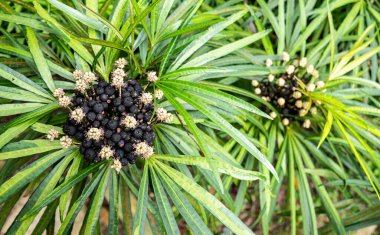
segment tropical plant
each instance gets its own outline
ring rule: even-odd
[[[253,105],[216,89],[211,85],[198,83],[192,76],[212,74],[223,78],[225,71],[223,67],[206,65],[229,57],[231,53],[263,38],[268,31],[241,38],[233,43],[225,42],[223,34],[229,26],[247,14],[247,10],[234,11],[224,16],[198,11],[203,1],[154,1],[149,4],[145,1],[87,2],[47,0],[30,2],[4,1],[0,18],[3,22],[0,48],[2,57],[0,66],[2,103],[0,107],[2,118],[0,144],[1,149],[0,160],[7,160],[1,170],[0,183],[1,227],[22,194],[30,197],[7,231],[10,234],[24,234],[38,215],[40,219],[33,232],[38,234],[43,231],[54,234],[55,212],[59,211],[61,225],[57,234],[69,233],[80,210],[90,200],[81,231],[86,234],[99,232],[99,213],[104,201],[108,203],[110,211],[108,233],[117,234],[120,221],[127,233],[142,234],[147,224],[153,233],[179,234],[178,220],[186,221],[186,230],[198,234],[210,234],[218,230],[219,221],[233,232],[239,234],[253,233],[229,208],[235,207],[232,197],[227,193],[234,178],[249,181],[266,179],[262,173],[243,169],[238,161],[219,142],[218,133],[225,133],[242,145],[248,152],[277,177],[274,168],[255,146],[248,136],[231,124],[242,125],[245,118],[270,117]],[[169,111],[174,119],[172,123],[158,123],[153,125],[156,137],[154,141],[155,155],[148,155],[120,171],[120,157],[113,159],[99,153],[104,160],[95,158],[95,162],[85,161],[81,153],[89,160],[95,157],[87,151],[78,148],[83,138],[96,140],[107,133],[76,126],[76,132],[69,131],[72,126],[62,128],[69,118],[77,122],[90,119],[83,106],[70,106],[84,99],[91,100],[93,90],[91,83],[98,79],[99,84],[94,86],[95,91],[109,82],[118,89],[114,77],[109,78],[118,57],[125,58],[123,66],[128,73],[127,79],[135,79],[142,85],[144,90],[154,93],[163,92],[164,100],[154,99],[154,109],[158,117],[159,109]],[[131,209],[132,198],[137,198],[136,211],[132,216]],[[75,91],[75,98],[69,98],[75,90],[80,90],[84,96]]]

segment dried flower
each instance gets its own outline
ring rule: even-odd
[[[60,106],[65,108],[69,106],[71,103],[71,98],[67,96],[62,96],[64,97],[60,97],[58,100],[58,102]]]
[[[270,114],[270,115],[273,119],[277,117],[277,116],[276,112],[272,111]]]
[[[113,165],[112,163],[111,168],[116,169],[114,170],[118,173],[121,171],[122,167],[122,166],[121,162],[117,159],[116,158],[113,162]]]
[[[275,76],[273,74],[269,74],[268,77],[268,81],[271,82],[275,79]]]
[[[156,90],[155,91],[155,98],[159,99],[159,100],[163,98],[164,94],[162,90],[158,89]]]
[[[303,106],[303,102],[301,100],[297,100],[295,103],[295,106],[298,108],[302,108]]]
[[[301,58],[300,62],[299,63],[299,64],[301,67],[305,67],[307,64],[307,59],[308,58],[305,57]]]
[[[138,124],[136,119],[134,117],[130,116],[126,116],[122,121],[121,124],[125,126],[128,129],[132,129],[136,128],[137,124]]]
[[[125,67],[126,64],[127,66],[128,62],[123,58],[119,58],[119,59],[115,61],[115,66],[122,69]]]
[[[53,95],[54,97],[59,98],[64,96],[65,94],[64,90],[62,88],[58,88],[54,90]]]
[[[282,59],[285,63],[286,62],[290,60],[290,55],[288,53],[284,51],[282,55]]]
[[[173,121],[173,117],[171,113],[169,113],[163,108],[158,108],[156,111],[156,113],[158,121],[166,122],[170,122],[169,123]]]
[[[261,89],[259,88],[255,88],[254,92],[255,92],[256,95],[260,95],[261,93]]]
[[[51,141],[52,141],[57,138],[59,137],[59,132],[55,129],[51,129],[48,131],[47,138],[48,139]]]
[[[143,92],[140,99],[142,103],[146,105],[147,104],[148,104],[152,103],[153,99],[153,95],[152,94],[148,92],[144,92],[144,94]]]
[[[316,107],[315,106],[311,108],[310,111],[313,116],[317,114],[318,111]]]
[[[123,69],[119,68],[115,69],[112,73],[112,77],[123,77],[123,79],[126,75],[125,71]]]
[[[87,134],[86,134],[88,139],[92,139],[97,141],[101,139],[103,136],[104,131],[102,129],[96,128],[93,127],[88,130]]]
[[[299,116],[303,117],[304,116],[307,114],[307,110],[305,109],[303,109],[299,111]]]
[[[295,70],[295,66],[293,65],[289,65],[286,70],[287,74],[291,74],[294,73]]]
[[[313,73],[315,69],[314,70],[314,65],[311,64],[307,66],[306,70],[308,74],[312,74]]]
[[[75,120],[78,123],[80,123],[83,119],[85,117],[85,113],[83,112],[82,108],[77,108],[71,112],[70,115],[71,119]]]
[[[289,119],[285,118],[282,120],[283,125],[285,126],[289,125]]]
[[[312,75],[313,78],[319,78],[319,72],[316,70],[314,70],[311,75]]]
[[[102,159],[106,159],[107,160],[113,157],[114,155],[114,150],[111,150],[113,149],[109,146],[103,146],[100,151],[99,154],[99,155]]]
[[[277,101],[280,106],[283,106],[285,103],[286,102],[284,98],[280,97],[280,99],[279,97]]]
[[[311,121],[308,119],[306,119],[303,123],[303,125],[302,123],[303,128],[309,129],[311,126]]]
[[[60,143],[64,148],[68,148],[70,147],[72,143],[72,139],[68,136],[64,136],[60,139]]]
[[[314,85],[316,84],[310,83],[307,87],[307,91],[312,92],[314,91],[316,86]]]
[[[283,78],[279,78],[277,82],[279,84],[277,85],[281,87],[285,85],[285,80]]]
[[[88,88],[88,83],[83,79],[79,79],[81,80],[77,80],[75,86],[75,88],[83,94],[84,94],[87,88]]]
[[[267,67],[271,67],[273,63],[273,61],[272,60],[268,58],[267,60],[266,58],[266,65]]]
[[[149,82],[153,82],[154,83],[158,80],[160,79],[158,78],[155,71],[149,71],[145,74],[147,75],[147,79]]]
[[[252,84],[253,87],[257,87],[259,84],[260,83],[256,80],[252,80],[251,84]]]
[[[85,72],[83,76],[83,80],[87,83],[90,84],[97,80],[96,75],[94,73],[90,72]]]
[[[152,154],[153,156],[154,152],[153,148],[146,143],[145,142],[142,142],[138,143],[133,146],[135,151],[135,154],[142,157],[143,158],[149,158]]]
[[[112,83],[111,83],[115,88],[120,89],[124,86],[124,78],[121,76],[113,76],[112,79]]]
[[[316,86],[319,90],[319,88],[323,88],[325,85],[326,84],[322,81],[318,81],[316,84]]]
[[[72,74],[74,79],[77,80],[81,79],[83,76],[83,72],[80,70],[75,70]]]

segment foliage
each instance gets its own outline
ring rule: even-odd
[[[34,220],[41,217],[32,233],[69,234],[82,207],[87,209],[81,232],[85,234],[100,234],[99,214],[104,203],[109,209],[108,234],[117,234],[121,223],[125,234],[181,234],[211,234],[218,233],[253,234],[255,230],[265,234],[286,231],[309,234],[345,234],[349,231],[379,223],[380,172],[379,149],[380,138],[379,121],[380,109],[379,46],[380,5],[372,1],[337,0],[333,1],[256,1],[252,4],[247,1],[144,0],[92,1],[45,0],[33,1],[7,0],[0,2],[0,158],[4,163],[0,170],[0,228],[2,228],[19,198],[27,195],[29,199],[7,230],[8,234],[25,234]],[[75,145],[64,149],[58,141],[47,141],[46,134],[53,128],[63,135],[62,128],[68,117],[52,94],[56,88],[74,89],[73,70],[92,71],[108,82],[116,59],[121,57],[127,59],[129,76],[140,81],[154,93],[161,89],[164,93],[164,100],[154,99],[155,109],[164,108],[174,115],[174,122],[155,124],[155,153],[150,159],[141,159],[117,173],[111,166],[112,160],[87,163]],[[289,64],[281,60],[286,51],[292,60],[304,57],[319,71],[319,80],[324,81],[324,88],[309,91],[305,88],[302,92],[311,104],[318,104],[318,113],[310,117],[311,129],[301,127],[305,117],[296,117],[296,121],[286,127],[279,116],[272,119],[266,110],[279,111],[252,91],[251,81],[267,78],[269,74],[280,76]],[[239,218],[253,202],[259,205],[249,224]],[[146,80],[147,71],[156,71],[160,81],[150,85]],[[60,230],[54,231],[56,210],[61,222]],[[273,60],[273,66],[266,66],[266,59]],[[327,216],[329,221],[320,225],[320,220]],[[277,231],[276,224],[287,224]],[[130,209],[135,202],[136,212]]]

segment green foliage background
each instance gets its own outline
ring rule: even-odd
[[[380,223],[380,165],[379,140],[380,93],[379,46],[380,6],[376,1],[354,0],[321,1],[311,0],[250,1],[142,0],[92,1],[66,0],[6,0],[0,2],[0,159],[4,163],[0,169],[0,226],[1,230],[20,197],[29,196],[28,201],[6,231],[10,234],[25,234],[36,217],[40,216],[33,234],[69,234],[80,210],[87,207],[81,234],[100,234],[99,212],[107,204],[109,215],[107,233],[143,234],[147,231],[154,234],[254,234],[290,233],[295,234],[342,234]],[[163,89],[165,100],[155,102],[155,107],[163,107],[176,115],[173,124],[155,124],[155,156],[124,168],[119,174],[109,167],[112,162],[104,161],[92,165],[84,161],[76,145],[64,150],[58,141],[48,141],[45,134],[53,127],[60,130],[68,115],[59,107],[52,93],[56,88],[73,89],[75,83],[71,73],[76,69],[95,72],[107,82],[115,60],[124,56],[129,62],[130,78],[141,78],[149,70],[157,71],[160,79],[151,89]],[[251,81],[265,79],[269,74],[280,75],[287,68],[281,61],[283,52],[288,52],[293,60],[305,57],[318,71],[326,89],[305,93],[311,102],[320,102],[318,114],[312,117],[312,129],[307,131],[296,122],[286,128],[278,117],[272,120],[264,111],[265,106],[277,111],[252,92]],[[61,224],[58,230],[54,229],[57,210]],[[273,60],[273,67],[265,66],[266,59]],[[131,210],[136,199],[136,212]]]

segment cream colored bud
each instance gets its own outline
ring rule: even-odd
[[[75,70],[72,74],[74,79],[77,80],[82,79],[83,75],[83,72],[80,70]]]
[[[313,78],[319,78],[319,72],[316,70],[314,70],[311,75],[312,75]]]
[[[285,80],[283,78],[279,78],[277,82],[278,86],[282,87],[283,86],[285,85]]]
[[[298,108],[302,108],[303,106],[303,102],[301,100],[297,100],[295,103],[295,106]]]
[[[272,60],[268,58],[267,60],[266,58],[266,65],[267,67],[271,67],[273,63],[273,61]]]
[[[311,65],[308,65],[306,70],[308,74],[312,74],[313,73],[315,69],[314,70],[314,65],[310,64]]]
[[[130,116],[126,116],[122,121],[121,124],[125,126],[128,129],[132,129],[136,128],[137,124],[138,124],[136,119],[134,117]]]
[[[299,116],[303,117],[304,116],[307,114],[307,110],[303,109],[299,111]]]
[[[284,98],[280,97],[277,101],[280,106],[283,106],[285,103],[286,102]]]
[[[72,139],[68,136],[64,136],[60,139],[60,143],[63,147],[64,148],[68,148],[70,147],[72,143]]]
[[[252,80],[251,84],[252,84],[253,87],[257,87],[259,84],[260,83],[256,80]]]
[[[141,99],[140,97],[141,102],[145,105],[149,104],[153,102],[153,96],[152,94],[148,92],[144,92],[143,94],[142,92]]]
[[[282,55],[282,59],[284,62],[288,62],[290,59],[290,55],[286,52],[284,51]]]
[[[275,77],[273,74],[269,74],[268,77],[268,81],[270,82],[274,81]]]
[[[99,154],[99,155],[102,159],[106,159],[107,160],[113,157],[114,155],[114,150],[111,150],[113,149],[109,146],[103,146],[100,151]]]
[[[145,159],[150,157],[150,156],[154,154],[154,152],[153,148],[146,143],[145,142],[141,142],[136,144],[132,147],[134,147],[134,151],[136,155],[140,156]]]
[[[64,90],[62,88],[58,88],[54,90],[53,95],[54,97],[59,98],[64,96],[65,94]]]
[[[303,128],[308,129],[311,127],[311,121],[308,119],[306,119],[303,123],[303,125],[302,123]]]
[[[298,99],[302,97],[302,93],[300,91],[296,91],[293,93],[293,97],[296,99]]]
[[[314,86],[316,85],[312,83],[307,86],[307,91],[312,92],[314,91],[316,86]]]
[[[276,112],[272,111],[270,114],[270,118],[271,116],[274,120],[277,116]]]
[[[304,102],[303,102],[302,106],[304,109],[308,109],[310,105],[310,102],[306,101]]]
[[[154,83],[158,80],[160,79],[158,78],[155,71],[149,71],[145,74],[147,75],[147,79],[149,82],[153,82]]]
[[[289,119],[285,118],[282,120],[282,122],[284,126],[288,126],[290,122],[289,123]]]
[[[55,129],[51,129],[48,131],[47,138],[48,139],[51,141],[52,141],[57,138],[59,137],[59,132]]]
[[[317,114],[318,111],[316,107],[314,105],[310,110],[310,111],[313,116]]]
[[[307,59],[308,58],[305,57],[301,58],[301,59],[299,63],[300,67],[305,67],[307,64]]]
[[[122,168],[122,166],[121,162],[117,159],[116,158],[113,162],[113,164],[109,167],[113,168],[118,174],[121,170]]]
[[[316,87],[319,89],[324,87],[325,85],[326,84],[322,81],[318,81],[316,84]]]
[[[287,74],[291,74],[295,72],[295,66],[293,65],[289,65],[286,70]]]
[[[159,100],[163,98],[164,94],[162,90],[158,89],[156,90],[155,91],[155,98],[157,98]]]
[[[126,64],[127,66],[128,62],[123,58],[119,58],[119,59],[115,61],[115,66],[122,69],[125,67]]]
[[[261,93],[261,89],[260,88],[256,88],[254,91],[256,95],[260,95]]]

